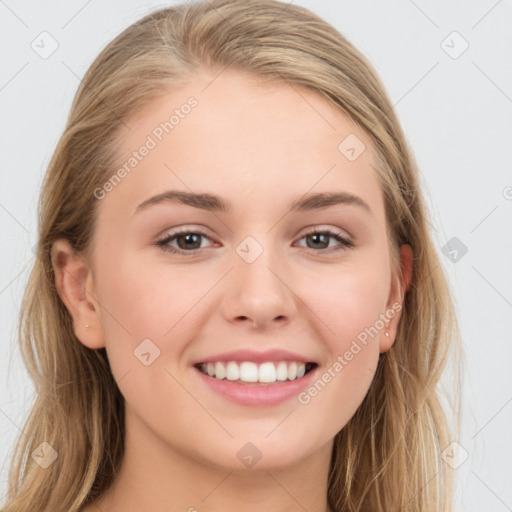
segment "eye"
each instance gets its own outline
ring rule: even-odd
[[[188,229],[185,229],[169,234],[155,244],[166,252],[190,256],[196,254],[199,250],[204,248],[201,243],[202,239],[212,240],[203,232],[199,231],[193,231]],[[303,236],[300,240],[306,239],[306,241],[312,243],[314,247],[308,247],[316,252],[323,252],[330,253],[348,249],[354,247],[354,243],[340,233],[328,229],[320,230],[316,229]],[[329,239],[333,240],[338,242],[338,246],[331,247]],[[172,246],[170,242],[176,242],[178,247]]]
[[[307,242],[310,242],[314,245],[318,245],[312,249],[320,249],[314,252],[326,252],[330,253],[348,249],[354,247],[355,244],[350,240],[342,235],[342,233],[327,229],[323,230],[319,230],[315,229],[304,236],[300,239],[306,239]],[[329,239],[339,242],[338,247],[334,246],[335,248],[329,247]]]
[[[210,240],[206,234],[200,231],[193,231],[185,229],[180,231],[169,234],[164,238],[155,244],[163,250],[172,253],[192,255],[201,248],[201,239],[206,238]],[[174,247],[169,245],[172,241],[176,241],[178,247]]]

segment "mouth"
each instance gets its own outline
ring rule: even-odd
[[[262,386],[276,385],[300,379],[312,371],[318,366],[317,363],[284,360],[282,361],[270,361],[261,363],[257,363],[252,361],[227,361],[201,362],[194,365],[194,367],[206,376],[216,380],[225,380],[235,384],[243,385]]]

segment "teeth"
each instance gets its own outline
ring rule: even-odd
[[[276,381],[276,369],[273,363],[270,362],[261,364],[258,370],[258,377],[259,382],[271,383]]]
[[[277,366],[276,372],[276,376],[277,380],[282,381],[284,381],[288,379],[288,371],[286,362],[279,362]]]
[[[237,380],[239,380],[240,376],[240,370],[238,366],[235,362],[230,362],[227,364],[226,371],[226,377],[227,379],[232,381]],[[223,364],[221,363],[216,363],[219,364]]]
[[[226,375],[225,367],[223,363],[219,362],[216,362],[215,365],[215,377],[219,379],[224,379]]]
[[[263,383],[273,383],[277,381],[295,380],[304,376],[306,372],[306,364],[299,362],[289,362],[283,361],[276,363],[270,362],[266,362],[259,365],[253,362],[240,362],[230,361],[227,362],[203,363],[200,368],[203,373],[210,376],[221,380],[226,379],[232,381],[239,381],[254,383],[258,382]]]
[[[288,376],[289,380],[294,380],[297,376],[297,363],[293,362],[292,362],[289,367],[288,370]]]
[[[258,382],[258,367],[256,363],[250,362],[242,362],[240,365],[240,380],[247,382]],[[231,363],[238,365],[235,361]]]

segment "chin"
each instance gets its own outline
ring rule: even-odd
[[[265,436],[252,436],[248,430],[243,437],[236,437],[222,446],[220,442],[212,454],[212,445],[209,446],[207,457],[210,464],[234,471],[253,471],[262,470],[275,471],[284,470],[299,464],[302,460],[321,448],[322,442],[317,446],[311,445],[311,438],[291,439],[285,432],[280,435],[276,433],[271,434],[265,440]]]

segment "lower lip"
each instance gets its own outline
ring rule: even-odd
[[[193,367],[203,382],[211,389],[226,398],[241,405],[256,406],[267,406],[276,405],[297,396],[303,389],[309,385],[314,375],[318,369],[318,365],[302,377],[291,381],[278,381],[275,383],[263,385],[259,384],[238,384],[232,381],[225,379],[220,380],[206,375],[197,368]]]

